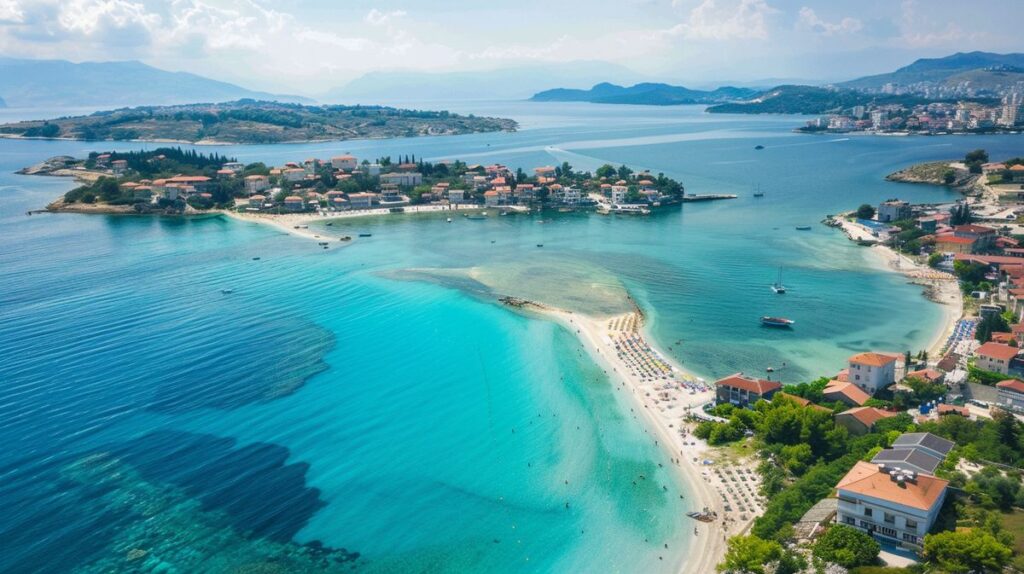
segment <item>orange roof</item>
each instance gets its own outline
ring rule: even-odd
[[[810,402],[808,399],[794,395],[786,393],[781,392],[776,395],[793,401],[801,406],[806,406],[810,404]]]
[[[874,407],[864,407],[862,406],[849,409],[838,414],[835,416],[850,416],[862,423],[869,429],[879,420],[895,416],[899,413],[882,410]]]
[[[896,356],[872,352],[871,352],[867,352],[851,356],[848,362],[877,367],[882,367],[896,361]]]
[[[943,378],[943,373],[935,369],[927,368],[907,373],[906,377],[910,378],[910,377],[923,379],[930,382]]]
[[[937,407],[937,412],[939,415],[954,414],[958,414],[966,417],[970,417],[970,412],[968,408],[964,406],[958,406],[946,404],[942,404]]]
[[[992,332],[990,340],[997,343],[1006,344],[1013,340],[1014,340],[1013,334],[1009,332]]]
[[[977,355],[1008,361],[1016,356],[1019,350],[1017,347],[1013,347],[1003,344],[991,342],[987,342],[979,347],[976,352]]]
[[[830,400],[840,400],[836,394],[846,398],[851,402],[857,405],[863,405],[871,396],[852,383],[836,379],[831,381],[823,390],[823,395]]]
[[[936,237],[936,243],[967,244],[974,243],[975,239],[964,237],[959,237],[952,235],[940,235]]]
[[[166,180],[167,182],[184,183],[192,183],[205,182],[210,180],[210,178],[203,176],[175,176]]]
[[[997,387],[1002,389],[1006,389],[1020,393],[1024,393],[1024,382],[1018,379],[1009,379],[997,383]]]
[[[941,497],[949,482],[929,475],[918,474],[914,482],[906,481],[901,483],[896,481],[886,472],[881,472],[878,465],[859,460],[854,466],[837,484],[837,489],[927,511],[931,509]]]
[[[1011,171],[1024,171],[1024,165],[1020,164],[1015,164],[1008,169]]]
[[[495,197],[499,194],[498,193],[497,191],[492,190],[484,193],[485,198],[486,197]]]
[[[744,375],[740,372],[716,381],[715,386],[727,386],[741,389],[762,395],[773,390],[777,390],[782,387],[781,383],[762,379],[757,379],[750,377]]]
[[[827,412],[831,412],[831,409],[812,403],[807,399],[794,395],[782,392],[780,392],[773,396],[783,397],[794,402],[803,407],[810,408]]]

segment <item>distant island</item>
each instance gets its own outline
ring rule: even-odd
[[[0,57],[0,94],[9,106],[16,108],[110,108],[139,105],[170,105],[197,102],[225,102],[244,98],[299,103],[314,103],[311,99],[295,95],[277,94],[248,89],[231,83],[185,72],[175,72],[159,69],[137,61],[80,62]]]
[[[378,106],[314,106],[242,99],[229,103],[138,107],[99,112],[90,115],[33,121],[25,121],[0,125],[0,136],[6,137],[173,142],[204,144],[260,144],[419,136],[424,135],[452,135],[481,132],[514,131],[518,123],[509,119],[458,115],[444,111],[421,111]]]
[[[747,99],[755,96],[759,91],[747,88],[721,87],[711,91],[693,90],[683,87],[660,83],[640,83],[630,87],[626,87],[608,83],[599,83],[588,90],[572,89],[553,89],[540,92],[532,96],[529,100],[540,102],[582,102],[612,104],[657,105],[710,104]]]

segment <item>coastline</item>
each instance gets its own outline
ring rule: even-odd
[[[753,520],[753,515],[745,522],[734,522],[735,528],[731,528],[723,521],[727,515],[721,496],[693,459],[703,460],[706,447],[703,442],[687,434],[686,439],[681,434],[683,416],[689,411],[714,399],[714,390],[689,394],[677,387],[672,391],[657,392],[652,383],[643,381],[619,355],[609,325],[617,321],[642,323],[637,312],[611,317],[592,317],[528,301],[502,298],[504,304],[533,313],[556,323],[575,335],[595,363],[604,371],[615,388],[627,391],[642,423],[652,434],[656,443],[673,461],[677,476],[688,489],[691,505],[695,510],[705,509],[717,513],[718,519],[710,523],[693,521],[698,534],[690,537],[688,543],[676,551],[673,558],[677,563],[673,570],[679,574],[702,574],[713,571],[726,552],[726,537],[744,531]],[[646,343],[657,357],[685,379],[699,380],[671,360],[644,337]],[[639,337],[645,334],[642,328],[632,332]],[[651,394],[662,396],[661,400]]]
[[[373,216],[400,216],[408,214],[435,213],[450,211],[473,211],[479,209],[473,208],[464,210],[452,209],[448,206],[438,205],[417,205],[415,206],[403,206],[403,212],[392,213],[388,208],[382,208],[343,212],[338,212],[327,214],[313,213],[272,214],[256,212],[240,212],[231,209],[213,210],[209,213],[218,213],[235,220],[267,225],[294,236],[321,241],[337,237],[327,237],[327,230],[310,230],[303,227],[316,222],[325,222]],[[345,246],[353,241],[344,241]]]
[[[879,268],[904,275],[911,283],[922,286],[926,289],[924,296],[941,307],[942,320],[925,348],[930,360],[938,359],[947,339],[954,329],[957,322],[963,315],[963,297],[956,278],[951,274],[933,269],[917,262],[885,245],[875,243],[869,249],[868,259],[873,259]],[[836,220],[849,240],[854,242],[867,241],[878,241],[867,230],[840,217]]]
[[[915,262],[905,255],[898,253],[888,246],[877,245],[870,248],[879,265],[890,271],[904,275],[911,283],[925,287],[926,291],[924,295],[931,301],[939,305],[942,313],[942,320],[924,349],[928,354],[929,360],[937,360],[948,338],[953,332],[956,324],[963,316],[963,297],[956,278],[950,274],[932,269],[926,266]]]

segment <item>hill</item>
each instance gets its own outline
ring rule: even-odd
[[[9,137],[62,138],[86,140],[117,140],[172,141],[192,143],[234,143],[247,144],[399,137],[423,135],[448,135],[517,129],[516,121],[506,119],[458,115],[443,111],[420,111],[377,106],[312,106],[250,100],[225,103],[125,108],[83,116],[0,124],[0,134]]]
[[[904,105],[914,105],[925,100],[912,96],[882,95],[872,95],[849,89],[828,88],[793,85],[783,85],[768,90],[745,102],[728,103],[711,106],[706,111],[713,113],[737,113],[816,114],[836,113],[857,105],[900,103]]]
[[[137,61],[90,62],[76,63],[64,60],[40,60],[0,58],[0,93],[11,107],[63,107],[165,105],[202,101],[219,102],[250,98],[255,99],[311,103],[309,99],[296,96],[279,95],[249,90],[233,84],[183,72],[171,72],[152,67]]]
[[[957,76],[970,71],[988,71],[993,73],[987,75],[989,80],[1002,78],[1007,79],[1012,83],[1021,79],[1020,72],[1024,72],[1024,54],[1019,53],[1003,54],[977,52],[959,53],[940,58],[919,59],[909,65],[890,73],[869,76],[838,84],[839,87],[862,90],[878,90],[888,83],[907,85],[922,82],[928,82],[945,85],[955,85],[958,81]],[[1009,71],[1013,77],[1003,77],[996,74],[1001,71]]]
[[[548,102],[556,101],[567,102],[583,102],[613,104],[668,105],[717,103],[750,98],[757,94],[756,90],[746,88],[722,87],[711,91],[693,90],[684,87],[658,83],[641,83],[630,87],[626,87],[608,83],[600,83],[587,90],[561,88],[544,91],[533,95],[529,100]]]
[[[642,77],[623,66],[599,61],[576,61],[574,62],[504,68],[495,70],[452,72],[387,71],[368,73],[320,96],[321,101],[333,103],[354,103],[364,101],[382,102],[395,101],[519,100],[528,98],[536,92],[556,86],[589,86],[610,76],[640,81]]]

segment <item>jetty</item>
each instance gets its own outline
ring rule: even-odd
[[[691,202],[708,201],[732,199],[736,199],[738,196],[734,194],[686,194],[680,199],[684,202]]]

